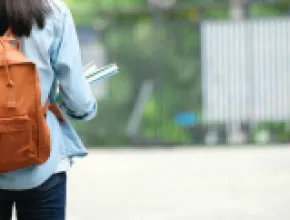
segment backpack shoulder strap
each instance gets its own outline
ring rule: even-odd
[[[64,117],[63,116],[57,105],[53,104],[51,104],[48,102],[47,102],[44,107],[43,112],[44,110],[44,115],[46,115],[48,110],[50,110],[56,117],[61,123],[65,123]]]

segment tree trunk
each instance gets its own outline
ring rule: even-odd
[[[239,20],[244,19],[246,15],[245,2],[247,0],[230,0],[230,17],[234,20]]]

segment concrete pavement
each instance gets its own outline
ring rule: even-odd
[[[68,220],[197,220],[290,220],[290,148],[278,146],[264,148],[241,148],[229,147],[221,149],[194,149],[186,148],[175,150],[102,150],[91,151],[90,156],[83,160],[78,161],[69,175],[68,200]]]

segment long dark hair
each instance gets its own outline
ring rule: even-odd
[[[38,25],[38,28],[43,29],[45,25],[46,16],[51,13],[51,9],[50,5],[49,0],[0,0],[0,24],[2,29],[10,27],[15,35],[20,37],[25,36],[30,36],[31,31],[34,25]]]

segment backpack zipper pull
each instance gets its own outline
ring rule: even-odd
[[[10,79],[8,83],[7,82],[7,87],[11,88],[12,87],[14,86],[14,82]]]
[[[8,98],[7,107],[11,109],[12,108],[16,108],[16,104],[14,90],[14,82],[10,79],[8,83],[7,84],[8,91],[7,92],[8,97],[6,98]]]

